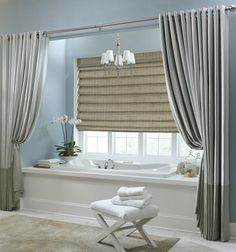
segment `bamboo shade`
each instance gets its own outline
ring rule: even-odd
[[[178,132],[172,116],[168,99],[165,81],[164,71],[161,52],[149,52],[145,53],[139,53],[135,54],[136,64],[121,70],[118,78],[116,70],[104,70],[104,67],[100,65],[100,57],[83,58],[77,59],[77,117],[81,119],[82,123],[78,126],[80,130],[109,131],[142,132]]]

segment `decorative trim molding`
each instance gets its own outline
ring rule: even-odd
[[[25,197],[21,199],[21,209],[35,210],[46,211],[64,214],[68,214],[76,216],[79,216],[92,217],[92,214],[90,210],[89,212],[89,205],[85,204],[74,203],[68,202],[54,201],[50,200],[31,198],[27,198]]]
[[[94,222],[94,226],[97,221],[93,216],[88,204],[83,204],[67,202],[54,201],[42,199],[28,198],[25,197],[21,199],[21,209],[23,210],[51,212],[52,213],[75,216],[82,219]],[[146,225],[150,230],[163,229],[178,231],[200,233],[196,227],[196,220],[188,216],[180,215],[163,214],[159,214],[157,218],[151,222],[151,225]]]
[[[230,238],[234,240],[236,240],[236,223],[230,223]]]
[[[73,221],[78,220],[84,223],[94,226],[98,226],[97,220],[92,214],[89,208],[89,204],[83,204],[67,202],[54,201],[42,199],[22,198],[21,201],[21,210],[31,211],[36,213],[38,212],[52,214],[56,214],[59,216],[65,216]],[[176,231],[199,234],[200,233],[197,228],[193,229],[196,225],[195,219],[187,216],[180,215],[176,215],[160,214],[157,219],[159,220],[150,225],[146,225],[147,229],[151,232],[155,233],[159,230],[163,230]],[[236,240],[236,223],[230,223],[230,239]],[[108,222],[113,223],[113,220]]]

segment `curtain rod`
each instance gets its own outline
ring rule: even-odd
[[[127,24],[138,23],[150,21],[154,21],[160,19],[157,17],[152,17],[148,18],[140,19],[125,21],[111,23],[107,23],[95,25],[91,25],[78,27],[66,29],[53,30],[45,32],[45,33],[49,35],[53,34],[62,33],[74,32],[82,30],[94,29],[98,29],[101,30],[101,28],[115,26],[123,25]]]
[[[108,23],[93,25],[84,26],[72,28],[64,29],[53,30],[49,31],[45,31],[44,34],[51,35],[63,33],[71,33],[84,30],[97,29],[100,31],[101,29],[105,27],[109,27],[123,25],[137,23],[141,23],[151,21],[158,21],[159,19],[159,17],[151,17],[149,18],[137,19],[125,21],[118,22]],[[226,11],[234,11],[236,10],[236,6],[234,5],[232,5],[225,8]]]

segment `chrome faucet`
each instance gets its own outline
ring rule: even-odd
[[[113,160],[112,159],[108,159],[105,163],[104,165],[104,169],[114,169],[115,168],[115,164]]]

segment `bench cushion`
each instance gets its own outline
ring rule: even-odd
[[[108,216],[120,218],[126,220],[124,221],[140,220],[138,219],[151,218],[157,216],[159,210],[157,206],[152,205],[148,205],[147,207],[140,209],[135,207],[115,205],[111,203],[111,199],[106,199],[108,200],[102,200],[91,203],[90,208]]]

